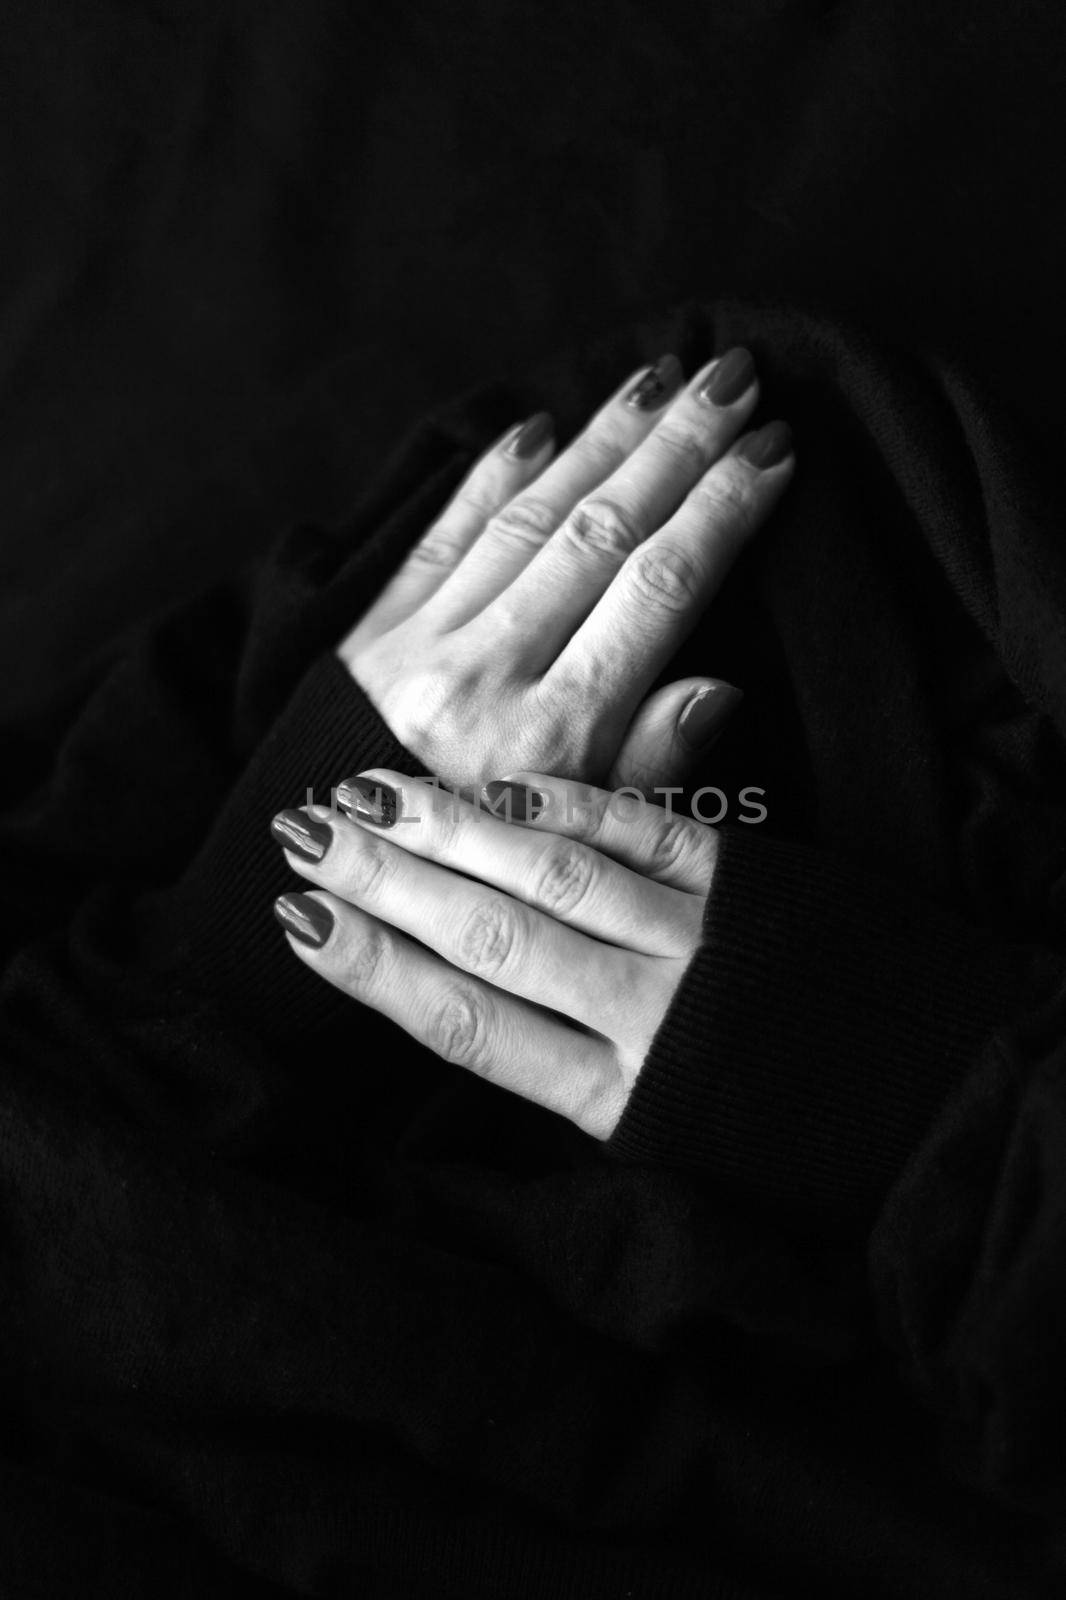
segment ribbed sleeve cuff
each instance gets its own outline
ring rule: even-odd
[[[947,912],[809,847],[735,829],[724,829],[700,944],[653,1042],[606,1154],[619,1159],[694,1169],[765,1199],[839,1214],[872,1213],[980,1045],[1017,1004],[1028,974],[1028,952],[991,943]]]
[[[282,808],[313,803],[329,804],[331,790],[344,779],[370,766],[386,766],[411,775],[421,775],[424,765],[403,746],[332,651],[315,658],[235,785],[207,840],[178,887],[168,916],[167,952],[199,990],[218,999],[226,1013],[253,1021],[259,1030],[306,1035],[308,1030],[329,1025],[352,1000],[325,983],[294,957],[272,912],[274,898],[297,884],[282,851],[270,832],[271,819]]]

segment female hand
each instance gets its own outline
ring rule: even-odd
[[[315,886],[314,893],[279,896],[274,908],[295,954],[329,982],[390,1018],[438,1055],[566,1117],[597,1140],[611,1136],[699,939],[717,851],[715,829],[642,800],[526,771],[514,777],[542,798],[529,804],[530,820],[519,825],[419,778],[377,768],[336,788],[348,818],[319,805],[280,813],[271,827],[292,868]],[[497,782],[483,791],[490,806],[514,783]]]
[[[547,426],[531,455],[510,455],[508,434],[481,457],[447,506],[337,652],[399,740],[448,786],[470,794],[490,773],[517,767],[558,772],[589,782],[649,787],[686,774],[692,746],[677,730],[680,715],[703,690],[702,718],[716,709],[727,715],[740,694],[710,679],[686,678],[641,701],[718,590],[746,540],[764,523],[794,471],[789,429],[778,421],[734,443],[759,396],[751,355],[737,348],[706,367],[667,404],[684,376],[678,360],[669,355],[614,395],[563,453],[551,461],[550,417],[542,412],[527,425]]]

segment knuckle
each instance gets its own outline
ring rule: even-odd
[[[534,891],[534,902],[557,917],[568,915],[587,897],[595,875],[595,858],[592,852],[579,843],[565,839],[556,839],[551,842],[542,859]]]
[[[582,819],[582,829],[586,845],[593,850],[601,848],[604,839],[609,830],[608,826],[612,819],[610,813],[611,793],[603,791],[592,791],[592,797],[584,802],[579,813]],[[643,781],[638,778],[636,783]]]
[[[557,515],[551,506],[533,496],[524,495],[517,497],[495,512],[488,523],[486,531],[496,537],[520,546],[539,548],[554,532],[557,522]]]
[[[747,488],[735,478],[722,475],[708,475],[693,489],[692,494],[700,508],[716,522],[729,524],[744,523],[750,515],[751,503]]]
[[[662,824],[648,850],[648,874],[655,879],[671,875],[687,861],[692,849],[692,840],[687,820],[681,815],[670,815]]]
[[[681,467],[702,472],[706,467],[708,459],[707,443],[695,432],[668,424],[661,424],[654,434],[656,443]]]
[[[432,831],[433,848],[443,857],[451,853],[461,837],[465,821],[460,801],[453,790],[437,786],[433,788],[427,819]]]
[[[640,542],[641,536],[631,516],[613,500],[600,498],[583,502],[574,510],[564,526],[565,536],[581,555],[604,555],[613,559],[624,559]]]
[[[459,927],[456,942],[457,954],[462,965],[477,975],[490,979],[497,977],[512,957],[517,939],[517,922],[514,905],[497,897],[475,905]]]
[[[450,988],[436,1005],[430,1018],[428,1037],[431,1048],[444,1059],[487,1076],[490,1064],[490,1028],[486,998],[465,986]]]
[[[396,868],[397,858],[392,847],[359,830],[359,838],[354,841],[355,845],[346,874],[345,891],[357,901],[374,899]]]
[[[411,550],[408,559],[413,566],[431,568],[450,568],[458,564],[466,550],[466,543],[446,526],[441,524],[432,527]]]
[[[465,485],[461,488],[456,497],[457,502],[474,513],[482,521],[487,521],[500,507],[502,497],[499,472],[500,462],[494,451],[488,458],[482,461]]]
[[[384,928],[371,926],[354,937],[345,955],[345,974],[350,986],[358,991],[365,991],[375,983],[379,976],[387,953],[388,937]]]
[[[619,438],[606,432],[592,431],[585,435],[580,442],[580,452],[605,476],[612,474],[627,458],[631,449]]]
[[[684,611],[698,601],[701,587],[697,568],[691,557],[685,552],[673,546],[651,544],[641,547],[631,558],[630,575],[639,600],[673,611]]]

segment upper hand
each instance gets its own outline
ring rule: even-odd
[[[719,837],[713,828],[655,805],[535,773],[516,775],[548,799],[536,820],[517,825],[419,779],[378,768],[363,777],[373,805],[357,808],[359,779],[337,787],[350,819],[320,805],[281,813],[272,827],[290,865],[314,886],[314,894],[282,895],[274,906],[294,953],[332,984],[390,1018],[437,1054],[568,1118],[592,1136],[605,1141],[616,1127],[647,1053],[699,942]]]
[[[447,506],[337,651],[397,738],[449,787],[467,789],[510,767],[556,772],[589,782],[649,787],[684,774],[693,757],[677,727],[680,711],[714,679],[682,679],[646,699],[650,688],[714,596],[744,544],[764,522],[793,474],[791,449],[761,470],[742,455],[737,436],[758,400],[758,384],[746,351],[711,362],[670,400],[683,375],[676,358],[664,356],[640,406],[627,402],[631,380],[611,398],[567,449],[552,460],[550,435],[528,460],[507,454],[508,434],[479,459]],[[725,376],[744,391],[720,405],[698,396],[709,375]],[[745,439],[788,446],[788,428],[776,423]]]

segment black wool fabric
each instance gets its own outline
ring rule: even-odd
[[[549,349],[607,334],[667,302],[732,293],[813,300],[920,346],[961,354],[993,393],[1012,395],[1033,434],[1055,448],[1061,436],[1066,219],[1061,140],[1066,11],[1058,0],[749,0],[565,3],[500,0],[459,11],[453,0],[372,8],[339,0],[129,0],[90,7],[82,0],[14,0],[0,58],[3,342],[0,448],[0,711],[19,710],[145,609],[194,592],[297,520],[341,521],[400,431],[459,391],[527,370]]]
[[[343,523],[292,526],[259,563],[129,631],[38,713],[6,726],[4,981],[0,995],[0,1344],[5,1416],[0,1587],[5,1595],[493,1597],[873,1595],[1023,1597],[1059,1594],[1066,1571],[1066,1421],[1062,1374],[1066,1237],[1066,897],[1066,579],[1056,478],[1013,415],[956,368],[796,306],[734,301],[680,303],[428,412],[396,445]],[[627,368],[672,347],[689,370],[739,340],[753,349],[764,385],[760,413],[793,421],[799,469],[787,496],[662,678],[709,671],[745,687],[742,713],[689,786],[761,792],[764,820],[728,814],[702,942],[664,1019],[618,1129],[608,1143],[437,1058],[392,1024],[315,978],[290,952],[270,908],[291,881],[269,819],[370,765],[423,772],[333,655],[336,646],[484,449],[531,400],[582,419]]]

